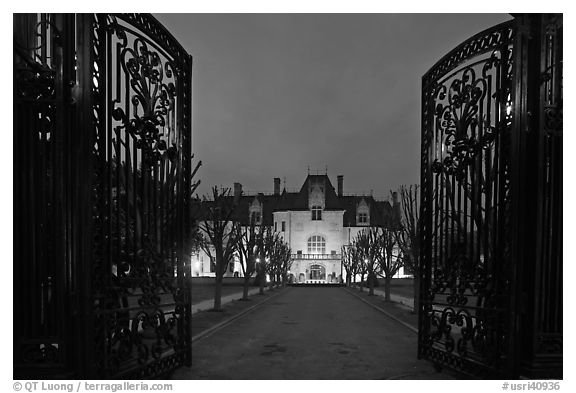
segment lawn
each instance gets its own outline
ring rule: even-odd
[[[192,299],[192,304],[196,304],[202,301],[212,299],[214,298],[214,285],[192,285],[192,289],[191,293]],[[236,286],[226,285],[222,287],[222,296],[226,296],[228,295],[237,293],[239,298],[242,296],[243,286]]]
[[[392,279],[391,284],[391,293],[403,296],[409,297],[413,297],[413,278],[403,278],[401,279]],[[384,280],[380,278],[380,285],[381,285],[380,289],[384,289],[383,284],[384,286]]]
[[[413,297],[413,278],[403,278],[399,279],[391,279],[391,286],[390,290],[392,294],[407,297]],[[384,278],[379,277],[378,280],[379,285],[374,288],[379,290],[384,291]]]
[[[205,283],[201,284],[194,284],[193,281],[191,294],[192,296],[192,304],[196,304],[202,301],[213,299],[214,295],[214,285]],[[412,298],[413,294],[412,279],[393,279],[391,283],[391,293]],[[222,296],[226,296],[232,294],[238,294],[239,299],[242,294],[243,288],[241,284],[235,285],[227,284],[222,286]],[[379,279],[380,285],[379,289],[383,290],[384,279]]]
[[[215,277],[193,277],[190,283],[191,287],[192,305],[207,300],[212,300],[214,297]],[[243,285],[244,279],[240,278],[224,277],[222,288],[222,297],[233,294],[238,294],[238,298],[241,298],[243,290]],[[254,278],[252,278],[250,288],[254,288],[253,283]]]

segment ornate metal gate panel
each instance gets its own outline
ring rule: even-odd
[[[178,366],[190,363],[190,300],[186,285],[189,230],[188,204],[191,185],[191,58],[171,35],[151,15],[129,14],[108,15],[104,14],[15,16],[19,46],[15,45],[15,129],[17,151],[15,157],[23,157],[26,150],[32,147],[35,159],[30,164],[23,158],[15,167],[15,173],[26,175],[15,189],[15,197],[24,199],[15,244],[16,286],[23,284],[30,275],[40,290],[24,305],[23,291],[15,290],[15,306],[30,308],[30,317],[23,311],[15,318],[15,375],[38,376],[41,368],[47,369],[46,375],[91,378],[149,378],[163,375]],[[30,252],[25,250],[29,230],[34,234]],[[17,353],[27,346],[24,356]],[[29,330],[16,330],[29,325]]]
[[[503,369],[505,358],[503,354],[509,334],[507,329],[510,262],[507,237],[510,204],[509,173],[509,151],[511,122],[514,27],[512,23],[504,23],[474,36],[444,57],[423,77],[422,104],[422,199],[423,216],[422,282],[419,330],[419,357],[478,376],[496,376]]]
[[[95,219],[98,232],[94,246],[99,253],[93,264],[97,369],[102,377],[142,378],[159,375],[190,361],[189,301],[184,279],[186,275],[184,268],[186,235],[186,216],[190,185],[190,112],[191,58],[154,18],[148,15],[98,15],[94,21],[94,76],[92,85],[96,131],[95,155],[98,178],[96,190],[98,215]]]
[[[421,271],[418,357],[478,378],[558,377],[562,375],[562,148],[562,15],[516,15],[515,20],[501,24],[478,34],[451,51],[424,75],[422,82]]]

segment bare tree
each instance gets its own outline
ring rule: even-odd
[[[265,229],[263,230],[259,245],[259,254],[256,260],[256,269],[258,276],[260,290],[259,292],[262,296],[264,293],[264,289],[266,282],[266,275],[270,274],[271,268],[270,263],[273,252],[274,245],[276,241],[277,236],[270,227],[265,227]]]
[[[272,279],[274,285],[279,286],[285,284],[288,270],[291,266],[291,251],[287,244],[277,235],[275,235],[271,249],[271,252],[269,265],[269,273]]]
[[[355,248],[355,253],[354,257],[355,261],[355,266],[354,264],[356,274],[360,274],[360,286],[359,286],[361,293],[363,290],[363,285],[364,279],[367,273],[367,265],[365,261],[366,258],[364,256],[361,250],[355,245],[354,250]]]
[[[291,250],[283,240],[278,233],[274,232],[271,227],[267,227],[263,232],[261,248],[260,275],[261,275],[260,286],[260,293],[263,293],[263,285],[266,278],[266,274],[268,274],[272,283],[272,288],[280,283],[282,274],[287,274],[287,269],[290,264],[291,266]]]
[[[365,270],[367,274],[367,278],[369,289],[369,294],[374,296],[374,285],[379,268],[379,258],[376,254],[379,250],[379,245],[378,232],[376,228],[367,228],[358,233],[354,242],[357,253],[357,257],[363,261]]]
[[[404,268],[409,270],[413,275],[413,310],[417,312],[419,305],[420,280],[419,273],[420,249],[420,240],[419,240],[421,224],[419,214],[418,184],[410,187],[402,186],[400,190],[402,210],[401,225],[398,231],[395,232],[397,244],[401,251],[402,261]]]
[[[360,274],[363,269],[364,263],[362,258],[360,257],[358,249],[354,246],[353,245],[351,249],[352,253],[352,266],[351,266],[353,274],[353,283],[356,287],[356,283],[357,275]]]
[[[203,240],[200,245],[215,265],[216,280],[215,281],[214,310],[221,311],[221,305],[222,283],[224,274],[229,264],[233,259],[238,243],[238,236],[239,232],[236,227],[238,224],[232,221],[232,214],[234,213],[235,207],[233,200],[228,197],[231,189],[224,189],[220,192],[217,187],[213,187],[212,194],[213,199],[209,201],[206,197],[203,204],[203,212],[204,216],[199,224],[202,234]]]
[[[386,227],[382,228],[375,228],[374,232],[374,255],[379,265],[379,273],[384,279],[385,301],[390,302],[390,291],[391,281],[394,276],[402,266],[402,261],[398,252],[395,231],[392,227]]]
[[[256,271],[256,260],[261,252],[262,239],[264,228],[260,225],[257,226],[253,220],[248,227],[237,226],[237,229],[239,233],[237,237],[237,251],[244,277],[243,288],[243,300],[248,300],[248,294],[250,282],[250,279]]]
[[[166,151],[160,157],[160,165],[170,168],[161,182],[155,177],[149,167],[133,167],[130,151],[126,146],[126,142],[120,140],[118,145],[113,143],[116,155],[125,154],[125,160],[119,164],[114,160],[105,164],[112,177],[112,184],[116,185],[113,190],[112,205],[118,214],[111,214],[112,226],[111,240],[117,246],[112,248],[114,253],[120,253],[120,250],[137,249],[137,254],[141,255],[147,247],[146,252],[159,255],[164,239],[169,239],[176,228],[174,224],[178,218],[177,204],[172,199],[178,182],[177,165],[170,165],[171,161]],[[162,214],[150,214],[150,208],[141,197],[138,190],[145,186],[150,190],[155,190],[167,196],[170,202],[164,204]],[[188,227],[189,231],[184,237],[186,241],[185,245],[186,253],[190,254],[196,245],[195,238],[196,226],[194,220],[193,203],[189,203],[189,208],[187,218],[190,224]],[[191,185],[188,195],[190,198],[200,183],[200,180],[196,180]],[[201,160],[192,172],[191,179],[195,176],[201,165]],[[120,144],[127,148],[122,151],[118,150]],[[152,219],[145,221],[145,215],[151,215]],[[126,273],[120,268],[116,274]],[[123,259],[119,256],[112,259],[116,261]],[[114,261],[114,269],[119,268]]]
[[[362,271],[363,267],[363,259],[359,256],[359,251],[353,242],[351,245],[347,246],[347,258],[349,261],[349,266],[351,277],[351,284],[356,287],[356,276]]]
[[[346,272],[346,285],[349,286],[351,285],[353,278],[355,274],[355,255],[356,251],[353,245],[345,245],[341,247],[341,256],[342,264]]]
[[[288,281],[288,273],[292,266],[292,251],[286,242],[283,241],[280,254],[281,265],[282,277],[282,282],[285,286]]]

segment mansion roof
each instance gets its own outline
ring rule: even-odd
[[[338,195],[335,190],[327,175],[308,175],[299,192],[287,192],[285,189],[281,192],[269,194],[260,193],[255,195],[230,195],[226,197],[229,204],[236,204],[232,219],[240,222],[244,225],[248,225],[250,217],[250,208],[256,200],[262,207],[262,223],[266,226],[272,226],[274,222],[273,213],[288,211],[309,211],[309,197],[310,183],[324,184],[324,211],[344,211],[343,226],[357,226],[357,208],[363,200],[369,209],[370,221],[370,226],[384,226],[392,220],[394,210],[389,201],[377,201],[370,195],[353,196],[349,195]],[[209,201],[201,203],[214,203]]]

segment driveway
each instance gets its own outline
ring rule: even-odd
[[[447,376],[435,372],[429,362],[416,360],[417,337],[414,332],[366,304],[341,287],[290,287],[251,312],[209,336],[194,343],[192,349],[192,367],[179,369],[173,375],[173,379],[441,379]]]

